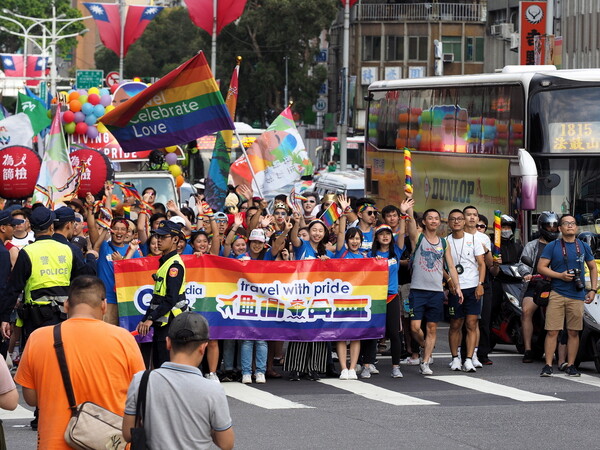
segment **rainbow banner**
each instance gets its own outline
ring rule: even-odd
[[[210,335],[212,339],[274,340],[282,341],[333,341],[375,339],[384,336],[388,277],[387,261],[372,259],[353,260],[243,261],[209,255],[200,257],[188,255],[182,257],[186,267],[187,290],[186,295],[191,308],[205,316],[210,323]],[[158,268],[158,258],[149,257],[114,262],[120,325],[132,331],[149,305],[153,289],[152,275]]]
[[[208,134],[218,131],[236,129],[203,53],[198,54],[144,90],[103,116],[99,119],[110,131],[117,140],[125,152],[139,151],[187,143]]]

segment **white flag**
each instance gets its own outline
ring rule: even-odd
[[[34,135],[31,123],[29,117],[23,113],[18,113],[2,120],[0,120],[0,149],[10,146],[19,145],[32,148],[32,140]]]

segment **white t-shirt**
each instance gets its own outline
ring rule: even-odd
[[[25,246],[35,241],[34,233],[33,231],[29,231],[27,235],[23,238],[17,238],[13,236],[13,238],[11,241],[12,244],[19,248],[19,250],[23,248]]]
[[[461,289],[468,289],[476,287],[479,283],[479,271],[476,257],[485,254],[480,240],[474,235],[465,232],[463,238],[456,239],[449,235],[447,239],[452,255],[455,267],[460,265],[463,269],[463,274],[459,273],[459,281]]]

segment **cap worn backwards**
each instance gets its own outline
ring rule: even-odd
[[[169,328],[168,337],[173,341],[179,343],[185,343],[193,341],[205,341],[209,339],[209,328],[207,320],[203,316],[198,313],[186,311],[174,318]]]

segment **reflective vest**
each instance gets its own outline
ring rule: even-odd
[[[24,292],[24,303],[43,305],[47,305],[55,301],[61,305],[67,298],[73,264],[73,253],[69,246],[51,239],[43,239],[32,243],[24,247],[22,251],[26,252],[31,262],[31,274],[25,285]],[[51,288],[57,295],[49,295],[41,294],[38,292],[41,288],[46,290]]]
[[[186,285],[185,266],[179,254],[176,253],[161,265],[155,275],[155,280],[156,280],[153,293],[153,300],[155,299],[159,301],[166,296],[167,285],[166,281],[168,276],[169,271],[174,262],[179,262],[183,270],[183,279],[178,293],[179,299],[175,305],[168,313],[156,320],[163,326],[167,325],[171,315],[175,317],[182,312],[182,308],[186,306],[187,302],[185,294]],[[155,309],[159,305],[151,303],[150,308]]]

